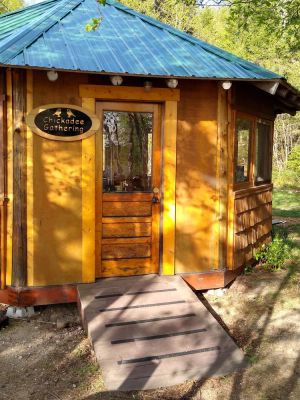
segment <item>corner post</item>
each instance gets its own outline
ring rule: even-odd
[[[6,224],[7,226],[6,218],[7,214],[6,210],[7,202],[7,131],[6,116],[7,112],[6,101],[6,80],[5,69],[1,67],[0,72],[0,289],[4,289],[6,285],[6,252],[7,230]]]
[[[174,275],[175,271],[175,249],[176,197],[176,153],[177,131],[177,101],[165,101],[163,148],[163,243],[162,266],[162,275]]]
[[[95,135],[94,135],[82,140],[82,283],[90,283],[95,281],[95,270],[96,266],[95,253],[95,244],[96,240],[95,225]],[[95,113],[95,98],[82,97],[82,107],[94,113]]]
[[[27,186],[27,177],[26,164],[27,150],[26,141],[27,131],[25,123],[26,105],[26,71],[22,70],[12,70],[12,85],[13,127],[12,131],[13,137],[12,139],[13,143],[13,230],[12,241],[14,250],[12,256],[12,285],[16,287],[23,287],[27,285]]]

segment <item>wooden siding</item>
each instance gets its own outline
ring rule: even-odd
[[[27,266],[32,269],[32,285],[37,286],[82,282],[82,142],[59,142],[45,139],[33,134],[33,247],[32,265]],[[79,95],[79,84],[87,82],[86,75],[59,72],[59,79],[55,82],[49,82],[45,71],[35,71],[33,77],[33,107],[53,103],[66,103],[81,106],[81,99]]]
[[[233,87],[234,88],[233,105],[235,110],[246,113],[251,114],[258,117],[270,119],[274,119],[276,115],[275,116],[274,103],[274,97],[271,95],[257,88],[250,83],[240,82],[236,82]]]
[[[26,198],[27,194],[26,178],[27,174],[26,167],[27,143],[27,129],[25,124],[26,104],[26,70],[12,70],[12,94],[13,116],[13,227],[12,244],[13,248],[12,259],[12,284],[16,287],[24,287],[27,283],[27,211],[26,207],[27,202]]]
[[[233,263],[235,269],[252,260],[255,250],[264,243],[268,242],[271,238],[272,222],[272,185],[263,185],[263,186],[235,192],[234,208],[235,212],[234,227],[234,259]]]
[[[217,216],[215,204],[217,200],[216,191],[216,178],[217,136],[218,130],[217,123],[218,117],[217,113],[218,105],[218,87],[217,82],[184,81],[181,86],[181,99],[178,105],[177,167],[176,182],[176,236],[175,259],[175,269],[176,273],[202,272],[214,269],[215,262],[214,257],[216,246],[214,231]]]
[[[7,150],[6,121],[6,90],[5,86],[6,81],[5,70],[1,68],[0,71],[0,289],[5,288],[6,278],[6,220],[7,184],[6,180],[7,164],[6,166]]]

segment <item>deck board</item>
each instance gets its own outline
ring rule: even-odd
[[[151,389],[183,383],[186,379],[198,379],[227,374],[246,367],[246,361],[242,352],[183,280],[177,276],[168,276],[148,275],[123,278],[108,278],[89,285],[80,285],[78,288],[82,319],[102,369],[105,383],[108,390],[132,390]]]

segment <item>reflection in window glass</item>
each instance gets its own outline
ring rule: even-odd
[[[270,125],[260,122],[257,123],[256,138],[256,164],[255,181],[258,183],[271,181],[271,152],[270,129]]]
[[[122,192],[145,191],[151,191],[152,183],[152,143],[153,113],[133,112],[105,111],[103,117],[103,190],[106,192]]]
[[[250,120],[237,119],[236,128],[236,141],[235,150],[236,148],[235,157],[235,182],[238,183],[245,182],[249,181],[250,152],[250,140],[251,126],[252,124]]]

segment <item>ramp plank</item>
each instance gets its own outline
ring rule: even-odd
[[[94,284],[78,286],[82,319],[94,348],[98,360],[102,368],[105,383],[108,390],[132,390],[151,389],[183,383],[186,379],[198,379],[227,374],[246,367],[246,362],[243,354],[230,337],[187,285],[179,276],[168,276],[149,275],[124,278],[114,278],[102,279]]]

